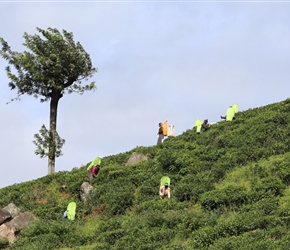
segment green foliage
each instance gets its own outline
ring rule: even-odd
[[[0,240],[0,249],[3,249],[9,246],[9,241],[1,239]]]
[[[180,232],[182,232],[182,237],[184,238],[188,238],[194,232],[205,226],[207,226],[212,227],[216,225],[218,217],[217,214],[209,212],[205,212],[199,208],[195,208],[195,209],[188,211],[182,218],[182,222],[180,225]]]
[[[93,83],[86,85],[82,87],[80,84],[82,80],[92,76],[97,71],[92,66],[90,57],[85,51],[79,42],[73,41],[73,34],[64,30],[61,34],[57,29],[49,28],[45,30],[37,28],[37,31],[42,35],[30,35],[24,32],[24,44],[30,51],[25,51],[21,53],[12,51],[6,41],[2,37],[0,40],[2,47],[0,51],[0,55],[16,68],[17,74],[13,74],[9,67],[6,68],[7,75],[11,80],[9,86],[13,89],[17,88],[19,95],[26,94],[37,97],[41,96],[41,101],[47,101],[51,98],[52,90],[62,93],[68,93],[77,92],[82,93],[86,90],[90,90],[95,88]]]
[[[35,140],[33,142],[36,146],[37,148],[35,152],[35,154],[40,156],[42,158],[46,156],[50,156],[55,155],[55,157],[58,157],[62,155],[62,153],[61,149],[65,142],[65,140],[61,138],[60,137],[56,131],[55,134],[54,140],[56,141],[53,141],[53,137],[52,132],[47,130],[44,124],[42,126],[40,130],[40,134],[35,134],[34,136]]]
[[[278,196],[282,195],[282,193],[286,186],[283,184],[281,180],[276,177],[266,177],[268,178],[263,178],[253,183],[252,192],[252,196],[253,196],[255,200],[267,197],[271,197]]]
[[[202,206],[206,209],[211,210],[211,209],[215,209],[223,207],[229,207],[238,206],[240,205],[248,202],[248,196],[247,191],[244,187],[234,186],[233,185],[225,188],[221,190],[214,190],[203,194],[200,201]]]
[[[169,249],[184,250],[199,249],[203,250],[223,249],[228,250],[289,249],[290,203],[290,131],[290,98],[283,102],[238,113],[235,120],[231,122],[220,122],[202,134],[197,134],[193,128],[174,138],[168,138],[161,145],[149,147],[139,147],[127,152],[103,158],[101,171],[93,183],[94,190],[90,194],[85,202],[80,200],[79,191],[81,184],[87,180],[86,165],[74,169],[70,172],[64,171],[32,181],[13,185],[0,190],[0,206],[5,206],[12,201],[23,211],[30,211],[39,218],[31,227],[20,232],[18,240],[9,248],[14,249],[57,249],[61,250],[76,249],[110,249],[115,250],[132,249],[158,249],[162,250]],[[158,194],[161,176],[170,176],[172,198],[161,200]],[[77,204],[76,220],[72,222],[61,217],[67,204],[74,200]],[[129,166],[125,166],[133,151],[147,155],[148,160]],[[0,246],[6,247],[7,243],[0,242]]]

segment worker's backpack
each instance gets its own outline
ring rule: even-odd
[[[171,123],[168,127],[168,136],[175,136],[175,131],[173,123],[172,125]]]
[[[89,171],[92,167],[96,165],[100,165],[101,163],[101,159],[98,157],[96,157],[90,164],[87,168],[87,171]]]
[[[167,136],[168,130],[168,121],[167,120],[160,126],[162,127],[162,131],[164,136]]]

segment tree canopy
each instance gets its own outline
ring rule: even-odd
[[[82,86],[81,84],[83,80],[87,80],[98,70],[93,67],[89,54],[84,49],[80,43],[73,40],[73,34],[64,30],[62,35],[57,29],[49,28],[45,30],[38,28],[36,29],[43,37],[39,35],[30,35],[25,32],[23,36],[25,40],[24,44],[30,51],[18,52],[12,51],[7,42],[2,37],[0,40],[2,47],[0,53],[3,58],[7,60],[9,64],[15,66],[16,72],[13,72],[9,66],[6,67],[7,75],[11,81],[9,83],[10,89],[17,89],[18,95],[27,94],[36,97],[41,97],[41,101],[49,101],[55,92],[60,92],[60,94],[76,92],[82,94],[87,90],[91,90],[95,89],[95,82]]]

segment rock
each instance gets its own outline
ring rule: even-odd
[[[17,239],[16,238],[14,230],[5,224],[4,224],[0,226],[0,238],[4,240],[8,240],[10,244],[15,243],[13,242]]]
[[[11,214],[7,211],[3,209],[0,209],[0,225],[4,223],[6,221],[12,218]]]
[[[0,239],[7,240],[11,244],[15,242],[17,238],[15,234],[22,230],[22,229],[26,229],[36,218],[34,215],[28,212],[21,212],[19,208],[18,208],[12,203],[10,203],[10,204],[2,209],[0,209]]]
[[[140,162],[148,160],[147,156],[145,156],[145,155],[134,152],[129,159],[125,165],[125,166],[129,166],[134,165]]]
[[[10,213],[10,214],[13,218],[19,214],[21,212],[19,208],[17,207],[12,203],[9,204],[5,207],[3,209]]]
[[[83,201],[86,201],[86,199],[89,194],[93,189],[93,186],[91,185],[87,182],[83,182],[80,188],[80,196]]]
[[[26,212],[21,212],[21,213],[10,221],[4,224],[5,225],[6,225],[10,228],[14,230],[14,232],[17,232],[23,229],[26,229],[32,222],[36,220],[36,218],[32,213]]]

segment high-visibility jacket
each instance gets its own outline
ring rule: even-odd
[[[233,107],[229,107],[227,110],[226,115],[226,121],[232,121],[235,115],[235,111]]]
[[[75,202],[71,202],[68,204],[67,211],[67,217],[69,220],[73,220],[75,219],[76,209],[76,204]]]
[[[98,157],[96,157],[90,164],[87,168],[88,171],[94,166],[102,164],[101,163],[101,159]]]
[[[203,121],[202,120],[198,118],[194,123],[194,127],[196,127],[196,132],[199,133],[200,133],[201,127],[203,123]]]
[[[238,104],[236,103],[233,105],[232,106],[235,112],[235,114],[238,113]]]

